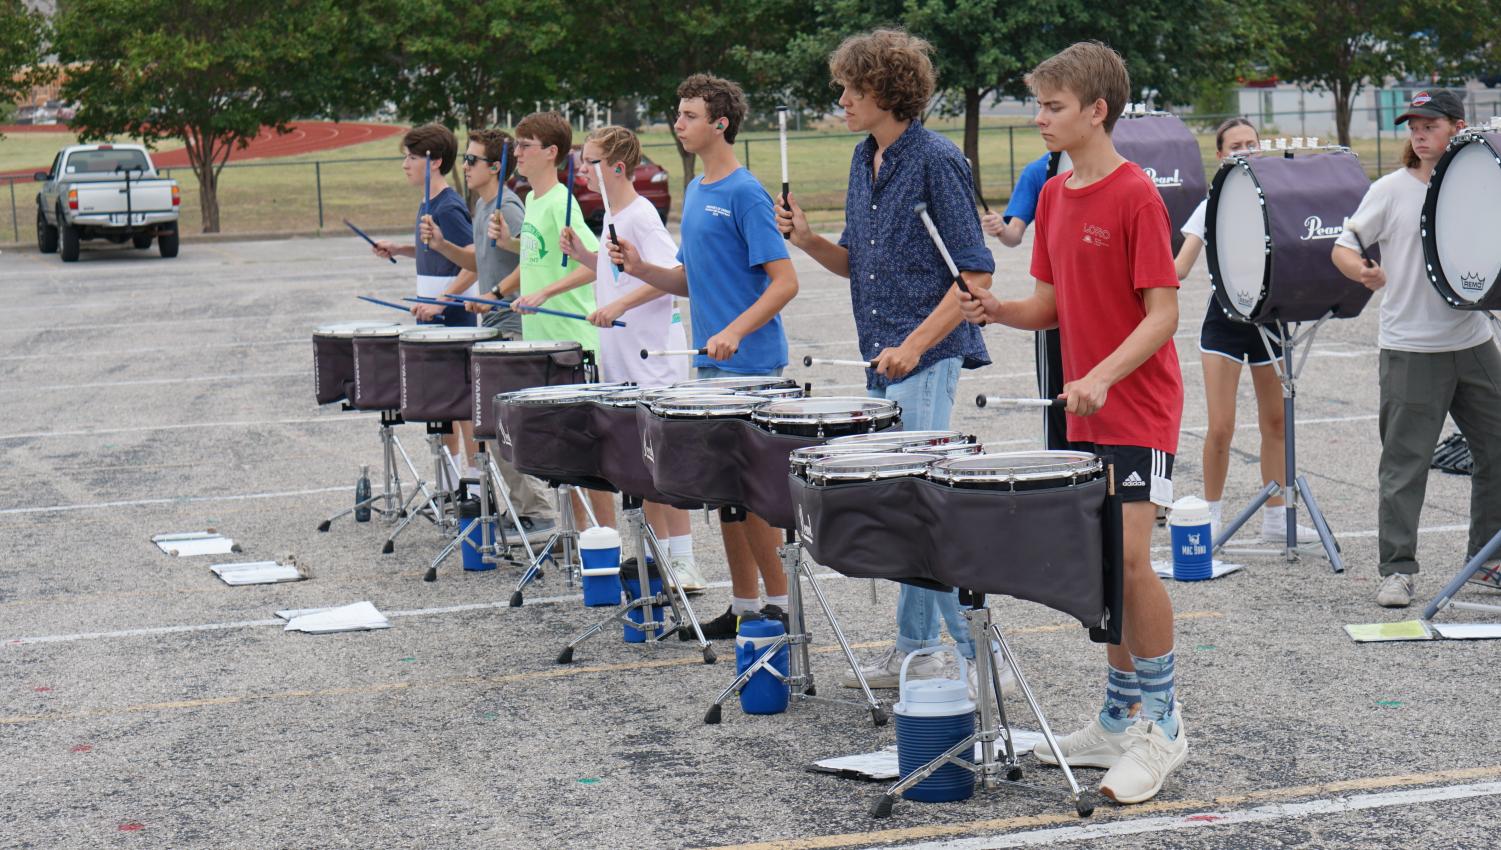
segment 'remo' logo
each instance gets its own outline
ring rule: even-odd
[[[1174,169],[1170,175],[1160,175],[1154,167],[1146,167],[1143,169],[1146,174],[1154,183],[1158,188],[1171,187],[1178,187],[1182,186],[1182,182],[1179,169]]]
[[[1479,292],[1485,291],[1487,282],[1486,278],[1482,273],[1463,273],[1460,278],[1461,289],[1466,291]]]
[[[1320,216],[1312,215],[1305,218],[1304,225],[1306,232],[1299,238],[1303,241],[1338,238],[1345,231],[1342,225],[1325,226]]]

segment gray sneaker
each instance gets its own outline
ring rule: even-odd
[[[1405,608],[1411,604],[1414,587],[1414,579],[1411,574],[1395,573],[1386,577],[1382,582],[1378,590],[1376,601],[1381,606],[1391,608]]]
[[[1501,590],[1501,560],[1486,562],[1468,579],[1467,583],[1494,590]]]
[[[900,670],[906,655],[900,652],[893,646],[881,659],[874,664],[862,667],[861,671],[870,689],[893,689],[898,687]],[[942,675],[944,667],[941,659],[928,654],[914,659],[908,667],[908,679],[933,678]],[[840,682],[841,686],[849,688],[859,688],[859,682],[852,671],[845,671]]]
[[[556,525],[555,521],[525,516],[520,516],[519,524],[526,535],[529,543],[545,543],[556,530]]]

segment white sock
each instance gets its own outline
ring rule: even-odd
[[[788,606],[788,596],[784,594],[785,595],[773,596],[768,595],[766,598],[766,603],[770,605],[775,605],[784,610],[785,611]]]
[[[1220,522],[1222,514],[1222,501],[1216,500],[1214,501],[1207,501],[1206,504],[1208,505],[1211,521],[1217,524]]]
[[[1264,506],[1263,511],[1263,522],[1264,526],[1273,527],[1281,527],[1285,522],[1285,511],[1286,509],[1284,505],[1276,506]]]
[[[759,598],[744,598],[732,597],[731,612],[737,615],[740,615],[759,611],[760,607]]]
[[[692,563],[694,559],[693,550],[693,537],[689,535],[673,536],[668,539],[668,554],[671,559],[681,560]]]

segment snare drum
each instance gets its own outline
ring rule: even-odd
[[[697,395],[692,394],[680,395],[671,394],[658,397],[649,402],[650,410],[657,415],[672,419],[747,419],[759,407],[770,402],[751,394],[729,393]]]
[[[612,489],[599,470],[599,441],[595,432],[591,402],[624,388],[619,384],[577,384],[542,387],[499,394],[493,401],[498,453],[520,472],[555,481],[600,489]]]
[[[318,404],[328,404],[349,399],[353,391],[354,373],[353,341],[356,331],[363,329],[400,329],[398,324],[368,320],[331,323],[316,327],[313,334],[315,399]]]
[[[897,426],[900,422],[900,406],[893,401],[863,397],[820,397],[767,402],[755,410],[750,419],[757,425],[770,433],[821,439],[826,439],[859,433],[880,432]]]
[[[1355,212],[1371,184],[1357,158],[1350,152],[1335,151],[1287,158],[1277,153],[1238,154],[1225,159],[1213,180],[1206,211],[1206,253],[1210,277],[1219,306],[1231,320],[1247,323],[1295,322],[1317,320],[1332,312],[1336,319],[1358,316],[1371,297],[1371,290],[1346,278],[1329,259],[1333,243],[1343,232],[1343,220]]]
[[[902,447],[896,442],[886,443],[867,441],[856,444],[840,444],[833,441],[827,443],[810,445],[794,450],[789,457],[791,475],[806,481],[808,465],[823,458],[898,452]]]
[[[1064,488],[1096,480],[1104,476],[1103,463],[1099,457],[1085,452],[1065,451],[1034,451],[977,455],[944,459],[934,464],[928,476],[935,482],[954,488],[1012,491]]]
[[[909,452],[886,452],[824,457],[809,463],[807,470],[807,480],[815,486],[826,486],[844,483],[881,481],[899,478],[922,478],[928,474],[930,466],[942,458],[936,454]]]
[[[798,389],[797,382],[789,378],[761,376],[727,376],[723,377],[692,380],[675,383],[666,389],[686,389],[716,392],[747,392],[758,393],[764,391]]]
[[[1460,310],[1501,310],[1501,237],[1501,216],[1497,210],[1497,200],[1501,195],[1501,131],[1466,130],[1454,136],[1432,174],[1423,208],[1421,235],[1429,280],[1449,305]]]
[[[358,410],[373,411],[396,411],[401,405],[399,338],[403,329],[399,324],[388,327],[366,327],[355,330],[352,341],[354,374],[352,406]]]
[[[581,344],[575,341],[524,341],[492,340],[474,343],[470,357],[473,382],[472,408],[475,436],[479,439],[495,439],[494,411],[493,400],[498,394],[551,385],[577,384],[589,381],[591,377]]]
[[[884,432],[849,435],[829,440],[827,446],[855,446],[863,444],[889,444],[901,447],[941,446],[958,443],[974,443],[974,437],[957,431],[947,430],[929,430],[907,431],[888,430]]]
[[[403,330],[399,339],[400,383],[400,405],[403,418],[409,421],[465,421],[473,416],[473,385],[470,364],[470,350],[474,344],[498,336],[499,330],[491,327],[422,327]]]

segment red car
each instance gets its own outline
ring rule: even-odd
[[[653,205],[665,224],[670,209],[669,176],[665,169],[643,156],[634,174],[633,184],[636,192]],[[604,214],[602,198],[598,193],[588,189],[585,175],[582,169],[586,167],[581,156],[581,147],[576,147],[569,153],[574,160],[574,192],[587,224],[597,233],[602,229]],[[524,200],[530,191],[530,183],[517,172],[507,184]],[[557,170],[559,183],[565,182],[567,175],[567,162]]]

